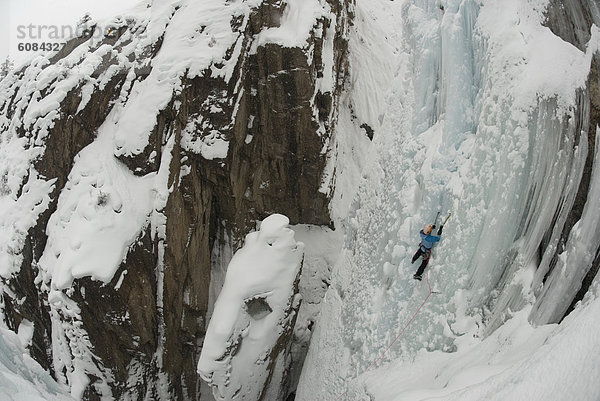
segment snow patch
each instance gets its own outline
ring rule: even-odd
[[[260,32],[253,44],[251,52],[256,52],[257,47],[262,46],[268,43],[275,43],[285,47],[305,47],[310,34],[318,19],[323,16],[329,15],[330,11],[329,5],[324,0],[286,0],[285,7],[279,26],[266,29]]]

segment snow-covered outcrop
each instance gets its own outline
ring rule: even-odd
[[[282,215],[271,215],[260,224],[260,230],[247,235],[244,246],[235,253],[229,265],[223,287],[215,304],[213,316],[209,324],[198,364],[198,372],[211,386],[217,400],[244,400],[248,401],[284,399],[287,395],[283,387],[290,364],[291,338],[301,299],[299,293],[299,282],[302,265],[304,244],[294,241],[294,232],[288,227],[289,219]]]
[[[298,388],[297,401],[356,400],[485,399],[502,389],[496,399],[537,399],[536,374],[556,363],[546,352],[569,361],[576,353],[585,369],[554,375],[553,386],[561,386],[559,394],[592,401],[600,396],[593,374],[600,361],[582,350],[599,349],[600,340],[578,333],[578,327],[596,327],[590,317],[599,302],[592,296],[584,309],[555,329],[547,323],[559,323],[584,297],[598,271],[599,259],[597,173],[598,67],[599,15],[597,2],[509,1],[446,0],[442,1],[399,1],[357,1],[357,15],[364,15],[369,22],[360,25],[368,30],[379,29],[388,40],[395,76],[386,89],[372,79],[373,91],[386,90],[386,104],[367,167],[350,211],[345,244],[327,293]],[[440,211],[453,213],[431,261],[428,279],[417,283],[411,277],[417,266],[409,263],[418,243],[418,230]],[[375,45],[373,40],[351,44],[349,57]],[[569,334],[584,347],[571,355],[564,349]],[[522,375],[527,377],[516,390],[503,389]],[[488,363],[477,358],[483,349],[492,358]],[[350,73],[367,66],[350,62]],[[539,339],[528,343],[521,338],[529,333]],[[465,373],[440,369],[436,362]]]

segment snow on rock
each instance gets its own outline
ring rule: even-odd
[[[77,157],[65,188],[59,197],[57,209],[50,219],[47,228],[48,242],[39,263],[41,269],[51,280],[52,288],[61,290],[70,287],[73,279],[89,276],[107,283],[111,281],[118,268],[125,258],[129,248],[146,226],[150,223],[153,211],[159,211],[165,206],[168,193],[167,182],[174,139],[173,135],[165,146],[159,171],[139,178],[112,155],[112,142],[113,124],[109,123],[102,128],[96,141],[84,149]]]
[[[219,159],[223,159],[227,157],[227,153],[229,149],[229,142],[223,139],[222,139],[220,131],[214,130],[209,134],[201,138],[194,138],[192,133],[195,128],[195,124],[188,125],[182,134],[182,142],[181,144],[184,149],[193,153],[203,155],[201,156],[208,160]]]
[[[57,380],[62,384],[70,388],[70,394],[76,399],[81,400],[87,387],[91,386],[94,392],[104,399],[113,397],[110,384],[114,379],[110,371],[104,367],[102,362],[95,352],[94,348],[89,339],[89,335],[82,326],[81,310],[76,303],[60,290],[50,290],[48,297],[48,301],[50,305],[50,314],[52,321],[52,342],[53,368],[56,373],[61,371],[62,375],[57,375]]]
[[[326,0],[297,1],[145,0],[112,19],[86,22],[84,34],[69,41],[58,53],[39,54],[0,82],[0,275],[8,281],[0,290],[5,306],[4,320],[15,330],[22,318],[36,322],[33,338],[35,355],[45,367],[53,364],[57,379],[70,386],[74,396],[95,392],[104,398],[197,398],[200,392],[195,367],[199,350],[195,340],[202,335],[220,280],[207,284],[210,265],[226,266],[231,251],[211,256],[209,247],[218,242],[213,233],[229,239],[233,250],[257,219],[275,210],[287,210],[292,222],[328,225],[330,219],[327,196],[318,192],[336,117],[338,93],[346,77],[344,58],[353,4]],[[300,354],[304,353],[317,303],[312,305],[303,324]],[[316,273],[310,285],[317,299],[324,285]]]
[[[193,78],[201,74],[214,63],[224,61],[224,65],[216,75],[222,74],[226,80],[230,79],[238,57],[232,57],[223,61],[224,53],[237,42],[243,40],[243,35],[234,31],[231,24],[232,16],[248,16],[252,7],[260,4],[256,1],[229,3],[223,0],[189,1],[185,2],[171,1],[163,2],[151,7],[153,24],[148,27],[151,43],[155,42],[153,35],[164,34],[161,50],[153,60],[150,74],[142,81],[134,84],[123,116],[117,128],[115,155],[135,155],[141,153],[148,144],[149,134],[156,124],[158,113],[165,108],[180,89],[182,77]]]
[[[321,192],[330,194],[332,216],[340,227],[345,224],[348,211],[357,189],[371,146],[373,134],[377,135],[383,121],[385,98],[390,81],[393,77],[393,59],[390,55],[397,51],[396,42],[380,40],[390,33],[384,30],[385,26],[394,23],[395,15],[385,7],[375,7],[368,9],[358,6],[355,10],[355,15],[349,36],[348,51],[349,73],[347,89],[340,95],[340,105],[337,118],[336,134],[332,140],[332,151],[322,181]]]
[[[47,209],[50,202],[49,194],[53,190],[55,179],[45,181],[33,168],[30,171],[20,196],[16,195],[18,191],[8,177],[11,168],[10,163],[15,162],[14,157],[0,158],[0,164],[7,164],[0,166],[0,207],[1,213],[0,218],[0,276],[6,278],[19,271],[23,258],[22,252],[26,236],[29,229],[34,226],[39,215]],[[8,149],[3,147],[0,152],[4,153]]]
[[[280,18],[278,26],[266,29],[260,32],[253,48],[255,50],[257,46],[262,46],[267,43],[276,43],[286,47],[302,47],[307,44],[307,39],[318,18],[329,14],[330,7],[325,0],[286,0],[283,14]]]
[[[293,231],[288,227],[289,221],[286,216],[275,214],[265,219],[260,226],[260,230],[247,235],[245,244],[233,257],[229,265],[222,290],[218,297],[207,331],[198,366],[198,374],[212,386],[216,400],[260,400],[267,393],[277,395],[285,367],[291,333],[300,301],[298,294],[298,282],[302,264],[304,245],[295,241]],[[269,390],[265,387],[273,376],[278,378],[271,381]]]

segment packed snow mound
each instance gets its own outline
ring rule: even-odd
[[[0,328],[0,398],[4,401],[71,401],[75,400],[68,395],[68,389],[55,382],[50,375],[34,360],[30,357],[25,347],[31,339],[30,336],[33,332],[32,324],[24,321],[19,329],[19,335],[5,328]]]
[[[215,304],[213,316],[209,324],[198,364],[198,371],[202,378],[211,385],[216,399],[221,400],[243,400],[254,401],[265,395],[265,383],[274,375],[272,383],[278,387],[283,376],[281,358],[285,358],[287,344],[281,341],[282,337],[290,334],[299,304],[298,285],[305,245],[294,240],[294,232],[288,226],[289,220],[286,216],[275,214],[265,219],[260,226],[260,230],[247,235],[244,246],[234,255],[229,265],[222,290]]]

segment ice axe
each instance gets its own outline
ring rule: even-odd
[[[443,227],[446,223],[450,217],[451,215],[451,213],[449,213],[441,225]],[[436,220],[437,222],[437,218],[436,216]],[[439,216],[439,211],[438,214]]]
[[[433,225],[435,227],[437,225],[437,221],[440,215],[440,212],[438,211],[435,218]]]

